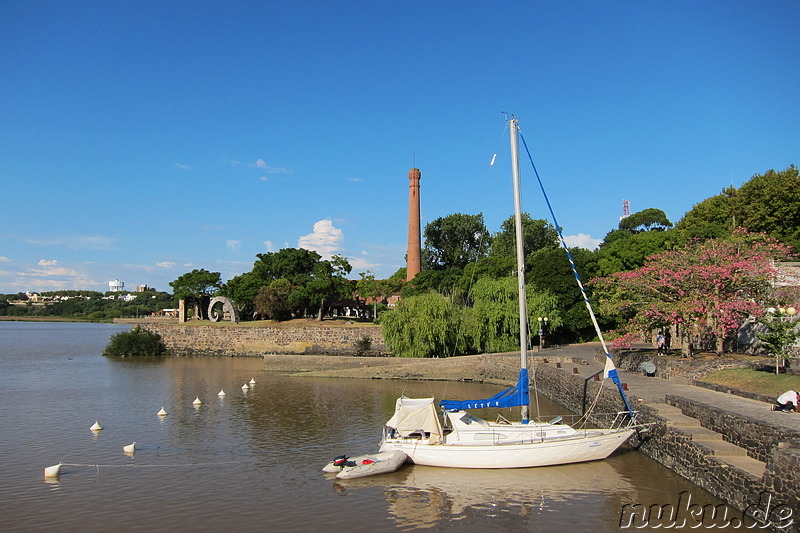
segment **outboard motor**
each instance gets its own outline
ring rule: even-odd
[[[345,455],[341,455],[336,457],[333,459],[333,465],[342,468],[346,465],[348,458],[349,457]]]

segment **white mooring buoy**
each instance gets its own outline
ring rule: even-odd
[[[123,451],[126,453],[134,453],[136,449],[136,442],[134,441],[133,443],[129,445],[123,446]]]
[[[59,476],[61,471],[61,467],[62,463],[58,463],[58,464],[44,468],[44,478],[54,478]]]
[[[221,398],[226,396],[224,389],[221,389],[219,393],[218,394],[219,397]]]
[[[162,408],[158,411],[157,415],[161,417],[169,415],[168,414],[168,413],[162,405]]]
[[[96,420],[96,421],[90,428],[91,431],[99,431],[103,429],[103,427],[98,423],[100,422]]]
[[[242,390],[245,391],[249,390],[250,387],[249,387],[247,383],[246,383],[242,386]]]
[[[197,405],[201,405],[203,402],[199,399],[199,395],[192,403],[197,406]]]
[[[250,385],[252,385],[256,384],[256,382],[255,378],[251,378],[251,380],[249,382]]]

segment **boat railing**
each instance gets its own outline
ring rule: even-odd
[[[626,428],[636,425],[636,416],[638,413],[638,411],[633,411],[633,417],[629,411],[619,411],[616,415],[609,428],[613,430]]]

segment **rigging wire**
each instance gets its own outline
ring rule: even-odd
[[[626,408],[631,418],[635,418],[636,414],[631,407],[615,368],[603,336],[577,269],[571,253],[564,239],[562,230],[557,220],[551,204],[545,190],[541,179],[534,163],[529,149],[520,128],[519,134],[528,157],[557,231],[562,246],[566,253],[589,314],[606,356],[606,363],[604,371],[604,377],[611,377],[613,381],[617,386]]]

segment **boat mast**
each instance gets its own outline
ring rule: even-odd
[[[518,121],[512,115],[509,121],[511,157],[514,197],[516,240],[517,270],[519,302],[520,350],[520,368],[527,371],[528,366],[527,355],[527,310],[525,286],[523,233],[521,209],[520,176],[518,150]],[[521,405],[521,418],[524,424],[528,421],[529,413],[529,405]]]

